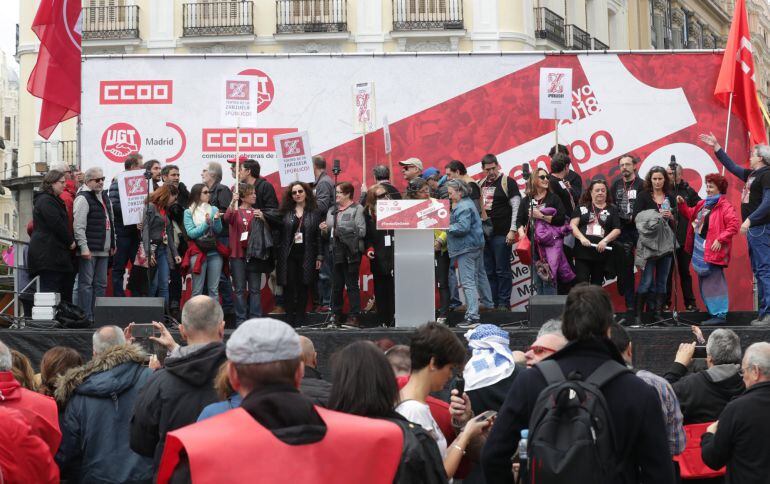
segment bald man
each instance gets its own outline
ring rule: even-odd
[[[317,369],[317,353],[311,340],[305,336],[299,336],[302,354],[301,358],[305,366],[305,372],[300,385],[300,391],[317,405],[326,406],[327,404],[331,387],[331,383],[323,379],[322,375]]]

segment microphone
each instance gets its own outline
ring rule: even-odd
[[[673,170],[671,171],[675,170],[675,169],[677,165],[676,156],[672,154],[670,160],[669,167]]]
[[[531,175],[530,170],[529,164],[527,163],[526,163],[522,165],[522,176],[525,181],[528,181]]]

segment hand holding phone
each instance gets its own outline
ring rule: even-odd
[[[153,324],[133,324],[131,327],[131,337],[138,339],[148,339],[153,336],[160,336],[160,332],[156,330]]]

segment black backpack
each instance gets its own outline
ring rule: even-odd
[[[536,365],[546,379],[548,385],[538,396],[529,423],[528,448],[528,466],[529,482],[533,484],[564,483],[605,483],[614,481],[620,469],[621,458],[616,453],[615,433],[609,408],[601,390],[602,386],[621,374],[630,373],[628,368],[613,360],[606,361],[584,380],[566,379],[559,365],[554,360],[545,360]]]

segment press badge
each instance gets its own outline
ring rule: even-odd
[[[567,188],[564,182],[565,181],[560,181],[559,184],[561,188],[566,190]]]
[[[588,224],[587,229],[587,235],[592,236],[604,237],[604,231],[602,227],[599,223],[593,222],[595,223]]]
[[[384,244],[386,247],[390,247],[392,243],[391,240],[391,236],[389,235],[385,235],[384,238]]]
[[[245,232],[242,232],[240,237],[240,241],[247,241],[248,239],[248,232],[244,231]]]
[[[637,191],[634,189],[628,191],[628,198],[629,200],[634,199],[636,199],[637,195]]]
[[[295,232],[294,237],[294,243],[297,244],[302,244],[303,242],[303,233],[298,231],[299,232]]]

